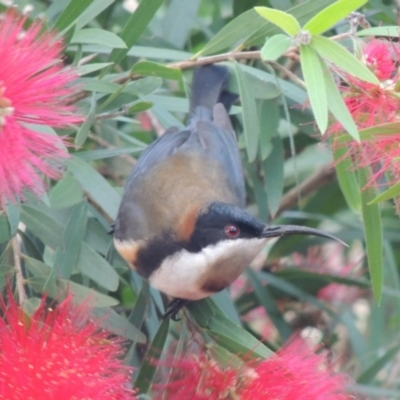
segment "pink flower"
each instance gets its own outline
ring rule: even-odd
[[[60,177],[59,167],[62,160],[69,156],[60,137],[39,132],[29,124],[45,125],[55,128],[63,128],[80,120],[77,116],[72,115],[73,108],[66,105],[66,97],[76,90],[71,84],[75,77],[71,70],[64,68],[61,61],[63,46],[61,41],[55,38],[55,33],[40,33],[44,28],[41,22],[35,22],[24,31],[25,18],[12,9],[0,16],[0,182],[0,206],[4,206],[4,199],[14,200],[19,196],[23,197],[23,191],[28,190],[36,194],[43,194],[44,188],[41,173],[53,179]]]
[[[296,339],[291,342],[285,347],[278,351],[276,355],[269,358],[261,362],[254,368],[255,378],[251,381],[249,381],[241,393],[241,400],[265,399],[284,400],[351,400],[350,395],[345,393],[346,379],[343,375],[334,374],[331,369],[327,366],[324,356],[314,354],[304,341],[300,339]]]
[[[243,361],[240,365],[238,359],[225,361],[225,365],[212,356],[209,351],[204,351],[200,354],[189,352],[187,357],[178,357],[169,365],[170,369],[167,374],[169,382],[157,386],[162,390],[154,399],[173,400],[209,400],[229,399],[252,400],[268,400],[351,400],[350,395],[346,394],[347,379],[343,375],[335,374],[327,364],[324,355],[315,355],[302,339],[296,339],[268,359],[259,361]]]
[[[191,353],[188,357],[176,359],[167,365],[168,368],[172,368],[168,383],[157,385],[160,391],[153,399],[174,400],[216,400],[233,398],[229,395],[236,393],[238,381],[238,374],[236,368],[223,368],[216,360],[205,353],[200,353],[197,355]]]
[[[350,75],[345,75],[347,84],[340,87],[345,102],[351,114],[359,129],[363,129],[386,123],[398,122],[399,118],[398,114],[400,107],[400,98],[397,89],[398,72],[393,58],[393,54],[397,56],[398,50],[395,43],[388,41],[372,40],[364,48],[363,61],[376,75],[382,82],[376,85],[364,81]],[[363,140],[359,143],[353,140],[343,142],[337,139],[343,129],[339,123],[334,123],[330,129],[330,134],[334,136],[333,143],[333,148],[347,148],[346,157],[351,157],[355,168],[371,167],[372,171],[367,186],[380,184],[384,175],[391,181],[397,181],[400,173],[400,133],[392,135],[382,135],[378,134],[367,140]]]
[[[0,298],[0,307],[3,317],[0,321],[0,398],[19,400],[27,399],[36,400],[79,400],[83,399],[100,400],[124,400],[136,398],[130,387],[130,370],[117,358],[123,355],[123,344],[120,339],[99,328],[98,323],[90,319],[88,305],[73,306],[71,295],[53,309],[46,307],[46,298],[42,298],[41,303],[37,311],[30,317],[23,312],[16,303],[9,288],[6,298]]]
[[[395,71],[395,64],[389,46],[393,43],[379,40],[374,39],[374,40],[369,41],[363,51],[366,65],[372,70],[379,80],[386,80],[392,78]],[[395,48],[392,44],[392,49],[395,50]]]

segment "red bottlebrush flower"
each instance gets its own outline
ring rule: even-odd
[[[333,374],[331,370],[327,367],[323,356],[314,354],[304,341],[300,339],[295,339],[287,346],[278,351],[276,355],[259,363],[254,369],[255,378],[247,383],[246,387],[242,390],[240,399],[244,400],[263,399],[286,400],[350,400],[352,397],[344,392],[346,385],[346,378],[338,374]]]
[[[56,38],[54,33],[40,33],[44,26],[39,22],[34,22],[28,29],[24,30],[26,19],[13,9],[0,15],[0,175],[0,197],[3,204],[5,199],[14,200],[19,196],[23,197],[23,191],[27,189],[39,195],[45,190],[39,173],[54,179],[61,175],[57,167],[68,155],[64,148],[63,140],[57,136],[40,133],[30,124],[45,125],[55,128],[63,128],[81,119],[72,114],[73,108],[66,104],[66,97],[75,91],[71,84],[75,77],[71,70],[64,68],[61,59],[63,46],[61,41]]]
[[[366,65],[372,70],[379,80],[386,80],[392,78],[395,70],[395,63],[392,56],[389,45],[391,45],[391,42],[383,41],[374,39],[367,43],[366,47],[363,51]]]
[[[207,354],[204,353],[199,355],[191,355],[186,358],[177,359],[165,366],[172,368],[168,383],[157,385],[162,390],[159,396],[154,399],[173,400],[209,400],[230,399],[232,394],[235,392],[238,381],[236,368],[224,368],[215,360]]]
[[[73,305],[71,296],[57,305],[54,309],[46,308],[44,297],[37,311],[30,318],[21,310],[15,301],[9,289],[6,298],[0,300],[0,307],[3,317],[0,321],[0,398],[19,400],[29,399],[34,400],[79,400],[83,399],[100,400],[124,400],[136,398],[130,387],[130,370],[117,358],[123,354],[122,340],[99,328],[98,323],[89,319],[89,308],[85,304],[78,307]]]
[[[382,81],[378,86],[361,80],[351,75],[344,75],[348,85],[339,87],[345,102],[351,114],[359,129],[363,129],[386,123],[398,122],[398,113],[400,109],[400,97],[396,87],[396,82],[398,78],[398,73],[393,55],[398,56],[397,44],[389,41],[372,40],[364,48],[363,61],[376,75]],[[389,181],[397,180],[400,170],[400,133],[395,135],[378,135],[368,140],[364,140],[360,143],[352,140],[345,142],[336,140],[337,134],[343,130],[339,123],[334,123],[330,129],[330,134],[334,136],[333,143],[333,148],[339,148],[344,147],[348,150],[345,157],[351,157],[355,168],[369,167],[372,171],[367,186],[379,184],[382,177],[387,173]]]
[[[168,383],[157,385],[161,390],[160,394],[152,398],[167,400],[206,400],[235,399],[246,400],[270,400],[350,400],[351,396],[345,393],[347,380],[344,376],[334,373],[326,364],[323,355],[315,355],[302,339],[296,339],[268,359],[260,361],[243,361],[241,366],[236,358],[229,366],[229,360],[224,367],[207,352],[195,355],[191,354],[183,358],[176,358],[173,363],[169,363]]]

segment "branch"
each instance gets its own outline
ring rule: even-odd
[[[297,204],[300,196],[304,197],[310,194],[315,191],[319,188],[327,184],[335,179],[336,173],[334,168],[333,168],[331,164],[320,167],[317,172],[312,175],[303,182],[297,186],[293,188],[283,196],[278,210],[273,217],[275,218],[279,215],[284,211],[289,209]]]
[[[21,259],[21,252],[19,240],[17,233],[11,240],[12,249],[15,269],[16,269],[16,281],[17,289],[19,300],[19,304],[21,307],[27,299],[27,297],[24,286],[24,278],[22,270]]]

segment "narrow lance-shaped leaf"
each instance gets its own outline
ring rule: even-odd
[[[73,269],[78,260],[85,232],[87,220],[87,214],[86,203],[83,202],[73,207],[70,214],[65,227],[62,238],[63,242],[63,246],[58,247],[55,253],[55,257],[53,271],[54,276],[69,279]]]
[[[165,345],[168,333],[169,327],[169,318],[165,318],[162,322],[152,342],[149,347],[144,360],[141,365],[135,383],[135,387],[139,389],[140,393],[147,393],[150,386],[156,370],[155,360],[160,359],[163,350]]]
[[[357,36],[376,36],[393,37],[398,38],[400,35],[400,27],[398,26],[381,26],[379,27],[375,27],[362,30],[357,32]]]
[[[75,157],[67,162],[68,169],[71,173],[78,181],[82,186],[83,189],[91,198],[104,212],[111,220],[115,219],[120,201],[120,197],[113,187],[109,184],[107,180],[102,176],[90,165],[77,157]]]
[[[250,355],[254,355],[255,357],[268,358],[272,353],[270,349],[260,342],[248,332],[233,322],[223,314],[211,299],[206,299],[198,302],[190,302],[187,307],[193,317],[203,330],[209,335],[222,347],[235,354]]]
[[[60,15],[56,21],[54,27],[64,35],[73,25],[84,11],[89,7],[93,0],[71,0],[67,6],[64,10]]]
[[[372,200],[367,204],[376,204],[384,201],[389,200],[400,195],[400,182],[397,182],[397,183],[390,187],[386,190],[377,196]]]
[[[83,44],[96,44],[109,47],[116,48],[127,48],[127,47],[123,40],[113,33],[105,30],[94,28],[89,28],[87,29],[82,29],[74,33],[74,34],[70,42],[72,44],[82,43]]]
[[[328,69],[322,61],[321,66],[323,71],[327,95],[328,103],[328,107],[331,112],[338,121],[343,127],[356,141],[360,141],[358,129],[347,106],[344,101],[334,80]]]
[[[162,64],[157,63],[149,61],[140,61],[132,67],[131,72],[133,74],[135,73],[147,76],[154,76],[166,79],[179,80],[182,78],[182,72],[177,68],[169,67]]]
[[[314,49],[307,45],[301,45],[300,48],[301,66],[311,105],[318,127],[323,135],[326,131],[328,123],[328,106],[325,80],[321,62],[317,54]]]
[[[363,5],[367,3],[367,0],[340,0],[327,7],[316,15],[309,21],[304,25],[303,29],[307,30],[314,35],[317,35],[322,33],[329,29],[338,22],[344,18],[352,12],[359,8]]]
[[[259,138],[259,126],[256,103],[255,99],[250,90],[247,82],[246,77],[239,64],[235,63],[235,68],[239,89],[240,98],[242,103],[242,107],[244,127],[244,132],[247,154],[250,162],[254,161],[257,155],[257,151]]]
[[[320,36],[313,37],[310,46],[324,59],[328,60],[337,67],[361,79],[374,84],[379,84],[378,78],[359,60],[352,54],[342,46],[334,41],[328,38]]]
[[[135,11],[131,16],[124,27],[120,35],[121,39],[126,43],[128,49],[121,49],[113,50],[109,58],[110,61],[118,63],[124,58],[128,51],[137,41],[142,33],[146,28],[160,6],[163,2],[163,0],[148,0],[139,2],[139,5]]]
[[[289,35],[294,36],[299,32],[301,28],[299,23],[293,15],[287,13],[279,10],[266,7],[254,7],[255,11],[260,15],[267,20],[271,22],[279,27]]]
[[[335,160],[335,164],[336,172],[340,188],[342,192],[348,205],[353,211],[357,212],[361,212],[361,200],[360,189],[357,178],[351,159],[347,157],[343,157],[347,151],[345,148],[340,148],[333,151],[333,155]]]
[[[377,204],[369,204],[371,200],[375,197],[375,189],[372,187],[366,187],[368,170],[366,169],[359,169],[358,175],[360,186],[364,188],[361,193],[362,207],[362,213],[364,226],[366,246],[368,263],[373,291],[375,298],[378,303],[381,302],[383,282],[383,240],[382,225],[379,207]]]
[[[277,59],[290,47],[292,42],[292,38],[286,35],[282,34],[277,34],[266,40],[264,45],[261,50],[261,59],[269,61],[273,61]]]

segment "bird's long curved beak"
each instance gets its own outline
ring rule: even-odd
[[[279,237],[289,235],[310,235],[322,237],[334,240],[346,246],[348,245],[343,241],[332,235],[316,229],[301,226],[293,225],[286,225],[280,226],[268,225],[264,228],[261,236],[267,238]]]

